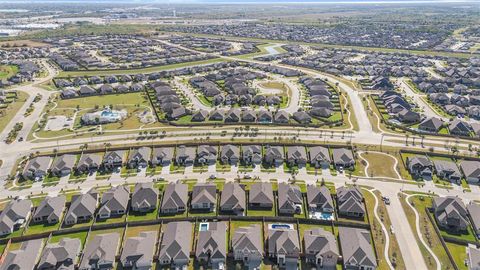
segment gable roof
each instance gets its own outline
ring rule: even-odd
[[[249,226],[236,228],[235,232],[232,238],[232,247],[234,251],[239,250],[248,250],[247,254],[257,254],[261,256],[263,254],[261,230],[261,227],[259,224],[254,224]]]
[[[123,185],[119,185],[119,186],[111,188],[103,193],[101,201],[101,206],[98,213],[106,212],[110,212],[120,210],[124,210],[126,211],[129,199],[130,192],[128,188]]]
[[[198,234],[198,239],[195,254],[197,258],[202,257],[208,257],[214,259],[226,259],[227,252],[226,247],[226,235],[227,227],[224,222],[209,222],[208,230],[200,231]]]
[[[152,182],[149,182],[145,183],[137,183],[135,186],[131,201],[132,208],[133,207],[142,208],[147,207],[149,208],[153,206],[157,207],[156,206],[158,199],[159,192],[157,188],[154,188],[153,184]]]
[[[318,256],[319,255],[327,254],[329,255],[333,253],[339,257],[339,252],[336,239],[334,235],[330,232],[325,231],[323,228],[317,228],[305,231],[304,234],[305,254],[310,254],[314,253]]]
[[[110,233],[104,234],[95,235],[94,238],[89,241],[88,242],[83,252],[83,256],[82,260],[80,264],[80,269],[95,269],[97,264],[105,264],[114,263],[119,243],[120,237],[119,233]]]
[[[285,209],[294,210],[296,204],[302,204],[303,199],[302,194],[299,187],[296,185],[292,185],[284,183],[279,183],[278,186],[278,199],[279,209]]]
[[[51,243],[47,245],[44,249],[39,262],[38,268],[55,268],[59,263],[63,267],[65,267],[61,269],[73,269],[76,257],[80,250],[81,244],[80,239],[76,238],[63,238],[57,243]]]
[[[192,194],[191,204],[213,203],[214,205],[216,202],[216,185],[208,183],[198,183],[193,187]]]
[[[180,183],[172,183],[168,184],[165,190],[162,202],[162,204],[161,208],[164,209],[164,208],[169,209],[173,208],[184,207],[186,208],[188,197],[188,187],[186,184]]]
[[[245,191],[242,186],[241,187],[239,183],[229,182],[225,184],[221,194],[221,199],[220,206],[223,207],[226,205],[232,205],[232,209],[246,209],[245,206]]]
[[[308,205],[320,205],[323,207],[333,208],[333,200],[329,189],[325,186],[318,187],[314,185],[308,185],[307,188],[307,201]]]
[[[131,237],[127,238],[123,246],[122,253],[120,259],[123,265],[132,265],[138,268],[147,267],[152,265],[154,249],[157,238],[157,231],[145,231],[140,233],[137,237]]]
[[[188,260],[190,255],[190,250],[192,235],[192,226],[190,222],[172,222],[168,223],[164,232],[159,255],[159,261],[165,261],[166,259],[175,261],[176,260]]]
[[[273,193],[272,184],[270,183],[265,182],[261,182],[259,183],[255,183],[251,185],[249,193],[249,203],[272,204],[273,204]]]
[[[61,217],[61,215],[65,206],[66,201],[66,197],[63,195],[59,195],[61,196],[53,197],[46,197],[40,204],[36,209],[33,218],[47,216],[48,218],[55,217],[56,217],[58,221]]]
[[[370,233],[366,230],[347,227],[338,227],[339,232],[341,248],[344,261],[344,264],[348,264],[358,266],[368,266],[376,268],[377,264],[375,255],[373,251],[373,247],[371,245]]]
[[[42,239],[37,239],[35,240],[31,240],[23,242],[20,249],[7,252],[6,256],[0,266],[0,270],[23,270],[34,269],[35,264],[42,245]]]

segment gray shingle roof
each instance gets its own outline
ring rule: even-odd
[[[237,183],[229,182],[225,184],[221,194],[221,198],[220,207],[225,210],[224,208],[228,206],[229,210],[233,210],[242,211],[244,210],[246,206],[245,201],[245,191],[241,185]]]
[[[66,199],[65,196],[61,195],[62,196],[52,197],[46,197],[40,204],[36,209],[36,210],[33,216],[34,219],[38,217],[39,218],[44,217],[48,217],[49,219],[55,217],[57,221],[61,219],[61,215],[65,206]]]
[[[191,203],[194,204],[212,203],[215,204],[216,202],[216,185],[207,183],[203,184],[199,183],[194,186],[192,192],[192,198]]]
[[[251,185],[249,193],[249,203],[271,204],[273,204],[273,191],[271,183],[268,183],[263,182],[259,183],[255,183]]]
[[[188,187],[186,184],[178,183],[170,183],[166,187],[162,201],[162,207],[161,205],[162,210],[166,209],[170,209],[182,207],[186,208],[187,203],[188,199]]]
[[[224,222],[210,222],[208,230],[200,231],[198,234],[198,239],[195,254],[197,258],[204,257],[219,259],[226,259],[227,252],[226,247],[226,235],[227,227]]]
[[[128,186],[119,185],[121,186],[114,187],[104,192],[102,196],[101,202],[101,206],[98,213],[106,213],[117,212],[118,210],[122,210],[126,212],[128,204],[130,192]]]
[[[184,260],[188,261],[190,253],[190,249],[192,236],[192,224],[189,222],[172,222],[168,223],[164,232],[159,255],[159,260],[160,262],[168,260],[171,261]]]
[[[23,242],[21,248],[17,250],[12,251],[8,251],[8,252],[3,262],[0,266],[0,270],[33,270],[41,249],[43,239],[37,239]]]
[[[147,183],[137,183],[135,186],[131,201],[131,203],[132,207],[137,208],[147,208],[156,207],[157,205],[159,192],[158,189],[154,188],[152,181]]]
[[[77,255],[79,253],[81,245],[81,241],[75,237],[74,239],[68,238],[63,238],[57,243],[52,243],[47,245],[44,249],[39,262],[38,268],[61,269],[74,269],[74,266]]]
[[[110,233],[97,235],[87,243],[86,247],[83,252],[83,257],[80,266],[80,270],[93,269],[97,269],[99,265],[109,265],[113,266],[119,243],[120,237],[119,233]]]
[[[373,251],[373,247],[371,245],[371,238],[370,233],[366,230],[354,228],[344,227],[338,227],[342,253],[344,261],[344,264],[355,266],[367,266],[371,267],[376,268],[377,264],[375,255]]]
[[[155,249],[155,245],[157,238],[157,231],[149,231],[147,232],[142,232],[136,237],[131,237],[127,238],[123,247],[122,253],[120,259],[121,262],[124,267],[134,267],[138,269],[143,269],[152,265],[153,255]]]

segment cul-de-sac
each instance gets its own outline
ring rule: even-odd
[[[239,269],[422,270],[480,270],[480,3],[476,0],[434,0],[308,1],[262,0],[258,1],[178,0],[38,0],[22,1],[0,0],[0,270],[136,270]]]

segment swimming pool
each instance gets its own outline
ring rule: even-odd
[[[314,212],[310,214],[310,218],[314,219],[325,220],[334,220],[334,215],[333,213],[325,212]]]
[[[293,225],[291,224],[271,224],[269,225],[270,229],[293,229]]]
[[[209,223],[200,223],[199,226],[199,231],[207,231],[209,228]]]

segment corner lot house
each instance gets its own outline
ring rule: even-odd
[[[304,249],[305,257],[306,261],[314,265],[319,269],[336,269],[337,262],[340,255],[338,249],[337,242],[334,235],[330,232],[325,231],[323,228],[316,228],[318,229],[306,230],[304,233]]]
[[[364,217],[365,213],[365,207],[363,203],[363,195],[357,185],[353,187],[341,187],[337,189],[337,205],[339,214],[351,217],[360,218]]]
[[[157,231],[149,231],[147,232],[142,232],[136,237],[131,237],[127,238],[123,247],[122,253],[120,259],[121,264],[125,268],[129,268],[141,270],[148,270],[152,268],[153,254],[155,250],[155,244],[157,240]]]
[[[236,229],[234,234],[232,238],[232,247],[234,255],[234,259],[237,261],[242,261],[245,267],[249,269],[257,269],[260,267],[263,257],[262,229],[260,225],[256,224],[245,227],[240,227]]]
[[[243,215],[246,205],[245,191],[243,187],[237,183],[230,182],[225,184],[221,194],[220,209],[225,212],[230,212],[236,215]]]
[[[289,269],[297,269],[297,265],[300,253],[300,246],[297,231],[292,228],[275,228],[270,225],[271,228],[268,229],[268,256],[276,262],[279,267]]]
[[[52,161],[52,158],[47,156],[39,156],[41,157],[36,157],[30,160],[29,160],[24,169],[22,175],[25,179],[41,179],[47,175],[48,174],[48,170]]]
[[[37,267],[38,270],[61,269],[74,269],[74,265],[76,262],[77,254],[79,254],[81,245],[81,241],[75,237],[74,239],[68,238],[63,238],[57,243],[51,243],[47,245],[44,249]]]
[[[8,251],[4,259],[0,265],[0,270],[11,270],[16,269],[20,270],[26,269],[24,270],[34,269],[36,263],[41,251],[42,245],[42,239],[32,240],[26,241],[22,243],[20,249],[11,251]]]
[[[445,197],[435,197],[432,206],[434,210],[435,219],[437,220],[439,227],[449,230],[456,231],[463,231],[467,230],[468,224],[467,210],[460,198],[451,196]]]
[[[29,218],[31,214],[32,202],[29,200],[25,200],[18,199],[10,201],[7,205],[3,210],[0,215],[0,236],[4,236],[12,233],[16,230],[25,225]]]
[[[192,210],[207,211],[209,212],[214,211],[216,203],[216,185],[207,183],[205,184],[196,184],[193,188],[192,192],[191,207]]]
[[[169,222],[166,226],[161,243],[159,256],[158,259],[159,263],[166,266],[171,265],[172,268],[178,269],[182,269],[188,265],[190,253],[192,237],[192,224],[189,222]]]
[[[373,270],[377,268],[376,258],[371,243],[371,238],[370,234],[367,230],[347,227],[338,227],[339,232],[340,244],[342,252],[343,259],[344,269],[369,270]]]
[[[95,235],[94,238],[89,241],[88,242],[83,252],[83,256],[79,268],[81,270],[105,270],[113,269],[115,264],[115,257],[117,253],[120,240],[120,235],[117,233],[109,233],[105,234]]]
[[[222,222],[212,222],[208,223],[204,223],[200,224],[200,230],[198,234],[198,239],[195,252],[195,257],[200,263],[204,263],[209,265],[213,269],[223,269],[225,268],[227,252],[226,244],[226,234],[227,228],[226,223]],[[206,226],[202,226],[202,224],[207,224]],[[206,227],[203,230],[202,227]]]
[[[106,218],[116,217],[124,215],[127,211],[128,203],[130,194],[128,186],[119,185],[121,186],[114,187],[103,193],[100,208],[98,212],[98,217],[102,219],[108,219]]]
[[[56,197],[46,197],[40,204],[36,209],[32,219],[34,223],[39,223],[54,224],[58,223],[62,217],[63,212],[65,207],[66,200],[65,196],[61,195]]]
[[[178,183],[171,183],[166,186],[163,198],[161,208],[161,212],[165,214],[173,214],[182,213],[186,210],[187,206],[188,196],[188,187],[186,184]]]
[[[271,183],[262,182],[260,183],[255,183],[251,185],[249,193],[249,209],[272,209],[274,202],[274,198],[273,191]]]
[[[334,164],[337,169],[352,168],[355,166],[355,161],[353,157],[353,155],[350,149],[342,148],[336,148],[332,150],[332,152],[333,160]]]
[[[99,193],[93,189],[86,193],[87,194],[75,195],[73,197],[69,209],[65,217],[64,223],[67,225],[71,225],[84,222],[88,222],[94,218],[95,211],[97,207],[98,203],[98,199]]]
[[[432,178],[433,170],[433,164],[428,157],[424,156],[416,156],[412,157],[407,157],[406,161],[407,167],[411,175],[416,178],[430,179]]]
[[[471,161],[465,160],[460,163],[460,167],[466,180],[470,183],[479,183],[480,181],[480,162],[478,161]]]
[[[131,200],[131,207],[132,211],[139,212],[150,212],[155,210],[157,206],[159,193],[158,189],[154,187],[152,182],[145,183],[136,183],[133,194]]]

